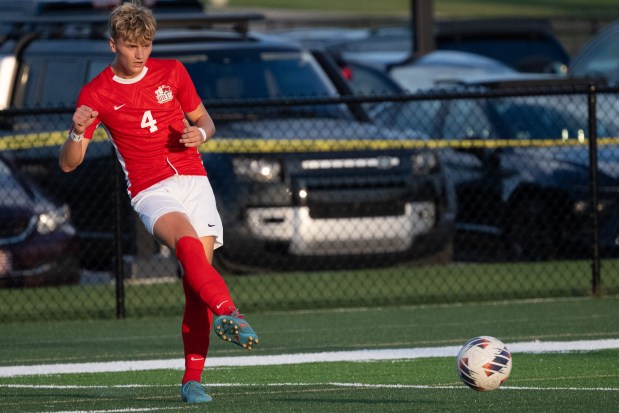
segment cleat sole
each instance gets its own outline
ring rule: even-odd
[[[227,316],[227,317],[216,318],[213,323],[216,334],[223,340],[227,342],[231,342],[238,346],[252,352],[253,349],[259,342],[258,338],[247,323],[242,318],[238,319],[234,317]]]

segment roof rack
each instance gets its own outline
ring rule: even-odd
[[[197,14],[193,13],[185,14],[166,13],[161,15],[156,15],[158,27],[177,28],[210,28],[216,26],[227,25],[236,31],[243,34],[248,32],[250,22],[254,21],[265,20],[265,15],[258,13],[227,13],[205,14]]]
[[[527,33],[531,34],[552,32],[552,25],[550,20],[545,18],[513,17],[507,17],[505,18],[496,18],[446,19],[437,21],[436,26],[439,36],[473,36],[480,33],[489,33],[516,34]]]
[[[158,28],[212,28],[216,26],[226,26],[239,33],[246,34],[249,30],[250,22],[264,19],[264,15],[257,13],[222,13],[210,14],[188,13],[169,13],[155,14]],[[93,14],[85,16],[73,16],[67,22],[67,16],[38,16],[30,17],[26,16],[10,17],[0,16],[0,25],[9,26],[11,32],[17,34],[27,32],[40,31],[58,33],[69,27],[88,27],[92,29],[97,29],[107,28],[108,16],[101,14]]]
[[[25,16],[60,15],[65,16],[79,14],[106,13],[123,2],[123,0],[0,0],[0,9],[2,9],[4,15]],[[156,12],[164,12],[168,11],[179,12],[202,12],[204,8],[203,4],[198,0],[143,0],[142,3]]]
[[[586,78],[580,78],[564,77],[562,78],[541,78],[537,79],[533,78],[529,79],[514,79],[482,81],[474,83],[477,85],[492,89],[516,89],[540,87],[548,89],[549,88],[577,88],[602,87],[606,86],[606,82],[602,79]]]

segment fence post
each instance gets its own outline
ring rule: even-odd
[[[125,318],[125,304],[124,283],[125,273],[123,236],[122,197],[122,170],[113,150],[111,152],[111,160],[113,163],[114,195],[114,216],[115,228],[114,235],[115,257],[115,266],[114,270],[115,274],[116,292],[116,318],[121,319]]]
[[[412,50],[410,51],[409,60],[414,58],[434,51],[436,47],[434,35],[434,23],[433,0],[411,0],[410,10],[411,12],[411,19],[410,19],[412,38]]]
[[[597,150],[597,137],[596,88],[594,84],[590,84],[588,94],[588,117],[589,139],[590,193],[591,214],[592,236],[591,254],[592,262],[592,293],[595,297],[601,295],[600,255],[599,254],[599,222],[598,199],[598,178],[597,173],[598,169]]]

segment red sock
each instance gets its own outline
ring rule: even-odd
[[[209,345],[209,335],[211,327],[212,315],[208,307],[197,294],[192,291],[185,278],[183,278],[182,282],[185,295],[185,306],[182,324],[182,336],[184,349],[185,365],[185,372],[181,382],[193,381],[201,382],[201,377],[204,367]]]
[[[176,247],[176,255],[183,269],[183,277],[192,291],[199,295],[215,315],[223,315],[229,313],[229,308],[234,306],[234,304],[224,280],[218,272],[209,263],[200,240],[192,237],[186,236],[178,240]]]

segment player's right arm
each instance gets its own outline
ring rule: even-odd
[[[69,135],[60,149],[59,162],[60,169],[64,172],[70,172],[76,169],[83,161],[90,139],[82,139],[87,128],[94,122],[97,117],[98,113],[88,106],[80,105],[76,110],[73,116],[73,125]]]

